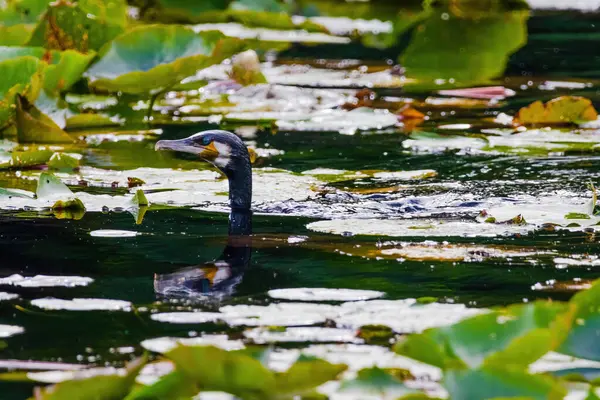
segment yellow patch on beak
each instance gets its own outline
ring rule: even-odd
[[[202,146],[202,150],[199,156],[205,159],[209,159],[213,160],[217,158],[219,156],[219,152],[216,148],[214,144],[214,142],[210,142],[207,146]]]

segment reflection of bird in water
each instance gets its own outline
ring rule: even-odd
[[[231,211],[229,219],[229,232],[228,243],[220,257],[213,262],[202,265],[185,268],[169,274],[156,275],[154,284],[156,293],[167,296],[196,296],[209,295],[213,297],[221,298],[231,295],[237,285],[241,280],[244,269],[249,265],[251,253],[252,214],[251,210],[252,186],[252,174],[249,153],[242,140],[232,133],[218,130],[202,132],[181,140],[161,140],[156,143],[155,150],[169,150],[194,154],[200,158],[213,164],[227,176],[229,183],[229,196]]]

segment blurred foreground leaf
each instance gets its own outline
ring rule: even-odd
[[[135,382],[136,377],[147,362],[147,358],[143,357],[130,363],[127,368],[127,374],[124,376],[111,375],[107,376],[97,376],[85,379],[67,381],[47,387],[38,389],[34,399],[39,400],[121,400],[127,396]]]
[[[181,26],[150,25],[137,27],[120,36],[102,50],[100,55],[101,59],[87,72],[93,80],[92,85],[95,89],[116,92],[121,91],[134,94],[157,93],[176,84],[185,78],[193,75],[199,70],[218,63],[244,49],[244,42],[238,39],[227,38],[219,32],[211,31],[197,34],[187,27]]]
[[[49,117],[40,111],[23,96],[17,95],[17,129],[18,141],[21,143],[73,143],[76,141],[65,132]]]
[[[428,18],[418,26],[408,47],[400,58],[408,77],[431,84],[432,81],[440,79],[462,86],[469,84],[482,83],[503,74],[509,56],[526,43],[526,22],[528,11],[517,11],[480,16],[468,13],[457,15],[443,8],[432,10]]]
[[[555,320],[566,308],[564,304],[539,302],[534,304],[517,305],[467,319],[451,326],[432,329],[418,335],[410,336],[396,346],[396,351],[404,355],[445,369],[466,367],[477,368],[485,364],[511,365],[525,367],[559,345],[563,338],[560,330],[552,330]]]
[[[361,393],[365,396],[379,396],[382,398],[395,398],[417,392],[409,388],[401,381],[378,367],[359,370],[357,376],[354,380],[341,382],[340,391],[341,393],[357,394]]]
[[[42,84],[42,80],[45,64],[36,58],[28,56],[25,56],[3,61],[0,61],[0,93],[0,130],[4,129],[13,122],[16,108],[16,95],[19,94],[26,97],[29,102],[33,102],[38,97]]]
[[[178,400],[191,398],[199,392],[199,389],[194,382],[185,375],[179,371],[175,371],[163,376],[157,381],[151,385],[147,386],[142,386],[132,391],[124,400]]]
[[[276,383],[272,372],[262,365],[261,362],[247,355],[233,351],[229,352],[213,347],[189,347],[179,346],[165,354],[169,359],[173,360],[179,370],[196,383],[204,391],[224,391],[246,399],[256,399],[267,398],[274,391]]]
[[[0,2],[0,23],[5,26],[14,26],[18,24],[29,24],[37,22],[37,21],[46,9],[51,0],[12,0],[8,1]]]
[[[30,25],[20,24],[21,25],[8,26],[4,26],[0,25],[0,45],[4,45],[15,46],[24,45],[28,41],[33,29]]]
[[[568,336],[559,349],[560,352],[574,356],[593,360],[600,361],[600,280],[597,280],[590,289],[578,293],[570,300],[569,304],[571,308],[568,316],[567,321],[571,323]]]
[[[583,97],[573,96],[562,96],[551,100],[544,104],[540,101],[536,101],[528,106],[521,108],[514,119],[514,122],[520,124],[561,124],[574,123],[582,121],[589,121],[596,120],[598,116],[597,112],[589,99]]]
[[[450,370],[445,373],[443,384],[448,391],[452,399],[478,399],[511,398],[546,400],[554,400],[563,399],[567,391],[553,379],[549,377],[540,375],[532,375],[518,368],[494,367],[485,367],[477,370]]]

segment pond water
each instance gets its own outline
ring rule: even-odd
[[[511,128],[492,121],[501,113],[513,115],[523,106],[563,95],[585,96],[598,106],[597,47],[599,13],[533,11],[523,20],[526,42],[507,58],[504,78],[491,82],[514,91],[515,95],[494,102],[486,99],[440,104],[431,98],[451,98],[438,93],[438,86],[373,89],[378,98],[371,105],[396,112],[407,98],[429,117],[412,127],[409,121],[384,127],[375,117],[374,128],[338,128],[346,117],[276,126],[262,117],[225,118],[219,125],[206,117],[206,101],[196,96],[175,95],[156,101],[151,133],[141,118],[147,111],[127,97],[116,103],[100,102],[107,113],[136,121],[118,129],[134,136],[114,135],[114,128],[96,132],[107,136],[88,136],[88,146],[70,151],[82,154],[81,171],[56,173],[74,192],[121,196],[129,193],[127,177],[138,177],[151,205],[139,219],[116,203],[103,208],[95,197],[82,198],[88,211],[78,219],[59,219],[52,212],[5,207],[0,216],[1,277],[67,276],[73,279],[29,281],[15,277],[10,281],[0,279],[0,290],[20,297],[0,301],[0,335],[5,324],[24,328],[14,336],[7,327],[2,360],[35,360],[97,366],[118,366],[143,352],[142,341],[160,337],[192,338],[206,334],[227,333],[232,340],[243,337],[240,326],[294,325],[330,326],[333,318],[339,328],[382,322],[376,314],[344,314],[345,317],[315,311],[309,304],[306,309],[239,315],[222,307],[245,305],[266,305],[304,300],[295,293],[269,291],[294,288],[350,289],[383,292],[371,294],[384,300],[435,297],[439,303],[456,305],[455,308],[423,311],[423,326],[412,326],[401,312],[387,314],[390,325],[403,334],[440,323],[456,312],[456,319],[469,315],[468,309],[548,299],[566,300],[598,275],[597,217],[565,219],[568,213],[585,213],[592,197],[588,182],[599,182],[598,128],[549,127],[521,132],[518,143]],[[211,167],[188,156],[153,151],[158,139],[182,138],[206,129],[224,128],[238,133],[260,156],[254,166],[254,211],[251,238],[242,251],[224,252],[235,268],[224,268],[212,260],[219,260],[228,243],[227,183]],[[265,69],[300,63],[318,68],[351,69],[364,63],[372,72],[386,68],[385,60],[391,60],[408,45],[406,32],[392,48],[374,49],[354,40],[351,44],[295,45],[279,54]],[[1,172],[1,186],[34,191],[41,170]],[[225,314],[218,318],[205,314],[206,322],[170,323],[160,313],[200,311]],[[342,301],[362,299],[360,292],[316,294],[317,303],[337,307]],[[2,398],[19,399],[29,395],[34,384],[1,383]],[[73,303],[49,304],[38,299],[111,299],[130,303],[108,303],[100,300],[74,306]],[[316,112],[314,107],[303,110],[288,95],[298,99],[301,94],[270,94],[290,102],[286,111]],[[482,223],[482,211],[502,221],[521,215],[526,224]],[[342,87],[326,89],[331,101],[338,101],[336,91],[351,98],[355,90]],[[305,347],[320,340],[316,337],[280,347]],[[164,289],[185,281],[185,293]],[[201,106],[195,111],[181,111],[180,104]],[[260,91],[241,100],[251,102],[261,97]],[[254,317],[255,322],[235,322],[235,318]],[[263,112],[249,107],[231,112]],[[315,95],[302,81],[307,98]],[[356,60],[345,67],[335,60]],[[366,125],[369,117],[357,116]]]

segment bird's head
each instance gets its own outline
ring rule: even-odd
[[[208,130],[193,135],[187,138],[176,140],[161,140],[156,143],[155,150],[168,150],[193,154],[203,160],[211,163],[226,173],[231,170],[234,170],[240,163],[245,164],[250,162],[250,156],[247,148],[241,139],[233,133],[219,130]]]

